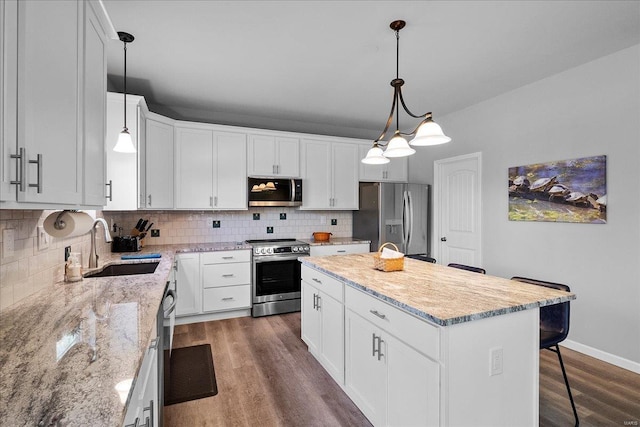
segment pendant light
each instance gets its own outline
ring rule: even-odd
[[[390,23],[390,27],[396,34],[396,78],[389,82],[394,89],[392,107],[385,126],[380,136],[373,142],[373,146],[361,162],[367,164],[383,164],[389,162],[389,158],[410,156],[416,152],[411,146],[422,146],[435,145],[448,142],[452,139],[447,137],[439,126],[432,119],[432,113],[429,112],[421,115],[416,115],[411,112],[406,105],[402,93],[403,79],[399,78],[399,32],[407,23],[402,20],[397,20]],[[399,110],[400,104],[409,116],[423,120],[412,132],[404,133],[399,130]],[[394,112],[396,117],[396,129],[392,138],[388,143],[381,142],[385,137],[394,117]],[[408,143],[404,136],[412,136],[416,137]],[[386,147],[384,152],[381,147]]]
[[[128,153],[136,153],[136,149],[126,124],[127,116],[127,103],[126,99],[127,91],[127,77],[126,73],[127,67],[127,43],[130,43],[134,41],[134,36],[125,32],[118,32],[119,37],[124,45],[124,126],[118,137],[117,143],[113,149],[115,152]]]

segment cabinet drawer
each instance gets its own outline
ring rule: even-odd
[[[325,274],[304,265],[302,265],[301,274],[302,280],[329,295],[341,303],[344,301],[343,294],[343,290],[344,286],[342,282]]]
[[[402,341],[435,360],[439,360],[439,343],[440,331],[438,327],[430,324],[359,290],[345,286],[345,303],[346,307]]]
[[[368,243],[364,243],[360,244],[331,245],[310,246],[310,255],[314,256],[343,255],[357,253],[367,253],[370,251],[370,247]]]
[[[205,264],[201,266],[203,288],[220,287],[224,286],[243,285],[251,283],[250,276],[250,263],[233,263],[229,264]]]
[[[212,288],[203,290],[203,311],[205,312],[229,310],[250,307],[251,290],[249,285],[244,285],[240,286],[231,286]]]
[[[231,251],[223,251],[207,252],[201,253],[201,264],[235,263],[242,262],[251,262],[251,250],[233,250]]]

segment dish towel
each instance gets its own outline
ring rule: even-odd
[[[150,254],[145,254],[125,255],[121,255],[121,260],[145,259],[160,258],[161,258],[161,254],[157,253],[148,253]]]
[[[400,252],[386,248],[383,248],[381,253],[380,258],[385,259],[395,259],[404,257],[404,254]]]

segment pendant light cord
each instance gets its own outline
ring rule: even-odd
[[[126,73],[127,67],[127,44],[128,43],[124,42],[124,129],[128,131],[127,124],[127,116],[126,112],[127,104],[126,98],[127,92],[127,71]]]
[[[396,36],[396,79],[399,79],[399,30],[395,30]],[[394,96],[396,97],[396,131],[399,132],[399,102],[397,102],[397,99],[399,96],[400,87],[394,87]]]

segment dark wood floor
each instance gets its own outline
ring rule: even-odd
[[[174,348],[211,343],[219,394],[215,396],[165,407],[164,422],[167,427],[222,426],[371,426],[368,421],[309,353],[300,338],[300,312],[284,315],[259,318],[241,318],[177,326],[174,338]],[[640,420],[640,375],[563,348],[563,356],[582,426],[612,426],[637,425]],[[540,427],[573,426],[573,416],[556,355],[548,350],[540,353]]]

